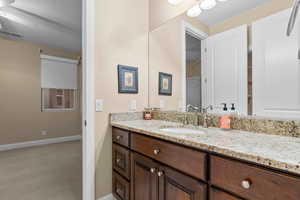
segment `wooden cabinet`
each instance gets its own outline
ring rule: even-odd
[[[113,128],[112,132],[112,136],[113,142],[117,143],[117,144],[127,147],[129,147],[129,131],[127,131],[117,128]]]
[[[112,131],[112,138],[113,142],[112,149],[112,159],[113,173],[112,178],[113,178],[112,182],[113,184],[112,188],[113,196],[118,200],[130,200],[130,169],[131,165],[130,162],[129,135],[129,131],[122,130],[117,128],[113,128]]]
[[[113,144],[112,151],[113,163],[112,163],[114,171],[115,170],[126,178],[129,179],[130,179],[130,151],[127,149],[116,144]]]
[[[132,153],[132,160],[131,195],[131,200],[206,200],[206,185],[197,180],[172,169],[166,166],[159,164],[156,162],[137,153]]]
[[[197,180],[172,169],[166,166],[160,166],[158,174],[159,178],[159,200],[206,200],[207,198],[207,188],[206,184],[203,183],[198,180]]]
[[[129,199],[130,195],[130,186],[129,182],[115,172],[113,172],[113,189],[112,187],[114,197],[118,200],[131,200]]]
[[[216,186],[236,194],[244,198],[251,200],[300,200],[300,179],[293,177],[277,173],[254,166],[236,161],[234,161],[219,157],[215,156],[211,156],[211,183]]]
[[[178,145],[173,144],[155,139],[137,134],[131,134],[131,148],[134,150],[152,158],[172,167],[177,169],[190,175],[205,181],[207,178],[206,168],[207,164],[206,160],[208,155],[205,153],[188,148]]]
[[[213,200],[242,200],[242,199],[229,194],[220,190],[216,189],[212,187],[210,189],[210,198],[208,199]]]
[[[245,200],[300,200],[300,178],[295,176],[274,171],[251,164],[218,156],[211,153],[207,153],[151,137],[115,128],[113,128],[113,195],[118,200]]]
[[[136,153],[132,153],[132,159],[131,157],[132,162],[131,191],[131,200],[158,200],[158,182],[159,180],[157,174],[159,166],[159,164],[147,158]]]

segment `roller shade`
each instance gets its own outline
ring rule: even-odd
[[[68,89],[77,89],[77,71],[78,61],[76,60],[67,59],[63,58],[44,55],[41,55],[41,87],[44,88]]]

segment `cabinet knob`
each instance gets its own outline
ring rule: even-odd
[[[157,174],[159,178],[160,177],[164,175],[165,174],[161,171],[160,170]]]
[[[120,163],[121,159],[120,160],[119,158],[115,160],[117,161],[115,162]]]
[[[153,151],[155,155],[158,155],[160,152],[160,150],[158,149],[156,149]]]
[[[155,173],[156,171],[156,169],[155,168],[151,168],[150,171],[151,173]]]
[[[119,140],[123,137],[119,135],[115,137],[117,141],[118,140]]]
[[[119,188],[117,188],[116,191],[116,193],[120,195],[121,194],[123,193],[123,190]]]
[[[241,183],[242,187],[245,189],[250,189],[251,185],[251,181],[249,180],[243,180]]]

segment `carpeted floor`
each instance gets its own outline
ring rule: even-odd
[[[69,142],[22,149],[3,152],[0,152],[0,200],[82,200],[82,162],[81,141],[77,141],[75,142]]]

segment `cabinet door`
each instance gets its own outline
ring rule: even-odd
[[[248,106],[247,104],[248,100],[247,74],[248,62],[247,55],[248,57],[247,38],[247,25],[245,25],[212,36],[206,39],[207,55],[207,63],[203,70],[204,80],[203,85],[206,85],[206,93],[207,99],[205,104],[214,106],[214,111],[218,113],[222,111],[222,106],[220,106],[223,102],[228,104],[235,103],[238,112],[242,114],[247,114]]]
[[[207,198],[207,186],[199,181],[195,179],[167,167],[160,167],[159,172],[157,173],[159,177],[159,200],[206,200]]]
[[[113,144],[112,149],[113,163],[113,169],[125,177],[129,180],[130,178],[130,151],[127,149],[123,147],[116,144]]]
[[[113,179],[112,188],[113,196],[118,200],[129,200],[130,194],[130,186],[129,182],[122,177],[118,174],[115,172],[113,172]]]
[[[243,200],[239,198],[231,195],[229,194],[214,188],[210,188],[210,200]]]
[[[300,39],[299,23],[295,23],[295,28],[291,36],[287,37],[286,33],[287,23],[289,19],[290,10],[286,10],[257,21],[252,25],[253,41],[253,114],[259,116],[274,117],[299,118],[300,114],[300,66],[298,56],[299,43]]]
[[[131,200],[158,200],[158,180],[157,171],[159,167],[159,165],[155,162],[148,158],[136,153],[132,153],[131,162],[132,162],[131,169]]]

